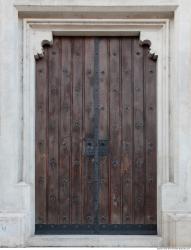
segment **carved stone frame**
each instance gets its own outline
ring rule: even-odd
[[[170,36],[169,19],[77,19],[23,19],[23,151],[22,180],[26,185],[30,185],[30,189],[28,221],[29,235],[33,236],[28,242],[28,245],[57,246],[79,246],[92,245],[94,246],[115,245],[111,237],[107,236],[84,236],[82,241],[74,244],[74,239],[77,240],[78,236],[67,237],[63,236],[59,236],[59,242],[55,243],[51,243],[51,235],[49,241],[45,242],[47,239],[43,241],[43,237],[38,236],[34,236],[35,213],[35,158],[35,62],[34,55],[43,56],[43,50],[42,41],[52,42],[54,34],[59,35],[99,35],[97,36],[105,35],[109,36],[122,35],[140,35],[140,40],[150,40],[152,44],[151,47],[151,53],[158,55],[157,70],[157,162],[157,212],[158,236],[138,236],[134,237],[130,236],[114,236],[120,246],[160,246],[163,234],[162,221],[162,185],[166,183],[170,182],[169,174],[170,170],[169,159],[170,151],[169,118],[170,120],[169,109],[169,88],[170,84],[169,73],[169,61],[170,51],[169,46]],[[105,245],[103,240],[106,240]]]

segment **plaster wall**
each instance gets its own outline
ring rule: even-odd
[[[191,0],[119,0],[108,0],[104,1],[68,0],[0,0],[0,56],[1,60],[0,67],[0,191],[0,246],[69,246],[73,245],[80,246],[148,246],[191,247],[191,119],[191,19]],[[34,201],[33,183],[28,173],[34,170],[31,162],[26,170],[24,154],[25,148],[24,144],[25,112],[25,91],[23,69],[23,55],[25,50],[30,50],[30,48],[24,48],[23,29],[23,18],[64,18],[72,14],[74,18],[84,18],[89,15],[89,10],[94,6],[93,17],[101,18],[101,12],[110,18],[137,19],[165,18],[169,21],[170,27],[168,63],[169,67],[168,82],[169,86],[168,99],[169,115],[167,116],[169,129],[169,149],[168,154],[161,156],[168,160],[168,169],[164,169],[165,176],[160,186],[161,222],[161,228],[158,236],[118,236],[114,237],[104,236],[91,237],[87,236],[74,236],[44,237],[34,236],[34,213],[32,201]]]

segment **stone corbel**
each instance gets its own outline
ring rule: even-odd
[[[140,46],[145,47],[147,47],[148,48],[149,58],[154,61],[156,61],[158,57],[158,55],[156,55],[156,54],[152,52],[151,47],[151,41],[149,40],[142,40],[144,41],[140,40]]]
[[[35,30],[34,29],[32,33],[33,45],[33,54],[35,58],[37,60],[43,57],[44,55],[44,47],[47,46],[51,46],[53,43],[53,36],[52,31]]]
[[[142,42],[143,44],[141,45],[144,45],[148,44],[150,53],[152,55],[151,57],[155,58],[155,56],[157,60],[156,54],[157,56],[161,54],[161,51],[159,45],[158,39],[160,39],[157,32],[149,32],[145,30],[140,32],[140,40],[144,42]],[[161,32],[164,29],[160,29]]]

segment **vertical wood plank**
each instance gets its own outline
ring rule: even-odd
[[[59,157],[59,124],[60,102],[60,41],[58,38],[54,38],[53,46],[49,50],[49,68],[48,66],[49,74],[49,103],[48,124],[49,122],[48,131],[49,152],[48,163],[48,219],[48,224],[54,224],[58,223],[58,218],[59,214],[58,207],[58,179]]]
[[[119,39],[115,38],[110,38],[110,96],[110,155],[110,186],[111,198],[110,202],[111,210],[111,216],[110,220],[111,224],[120,224],[121,220],[121,178],[120,169],[121,165],[120,161],[121,147],[121,126],[120,103],[120,71],[119,67],[120,63],[120,46]]]
[[[99,139],[109,139],[108,122],[109,122],[108,115],[108,60],[108,39],[106,38],[100,38],[99,45],[99,110],[100,108],[99,115],[100,113],[99,122]],[[99,204],[99,223],[103,224],[107,224],[109,221],[109,215],[108,211],[109,207],[109,200],[108,192],[109,194],[108,181],[108,156],[102,156],[100,159],[100,181]]]
[[[72,116],[72,177],[71,175],[72,181],[71,185],[72,189],[72,195],[71,214],[72,218],[70,219],[72,224],[81,224],[82,204],[82,194],[81,190],[82,186],[81,180],[82,166],[82,125],[82,96],[83,74],[83,38],[74,38],[73,41],[73,92],[72,97],[73,101]]]
[[[145,135],[146,143],[145,141],[146,149],[146,179],[145,202],[145,224],[157,224],[157,210],[156,206],[157,202],[156,197],[157,199],[157,178],[156,180],[157,172],[157,137],[156,124],[157,120],[156,115],[156,62],[149,58],[149,50],[146,46],[144,49],[144,74],[145,104]]]
[[[134,66],[133,64],[134,70],[133,74],[134,82],[134,165],[133,176],[134,186],[133,190],[134,198],[134,224],[144,224],[144,206],[145,184],[145,173],[144,140],[144,104],[143,95],[144,91],[143,86],[143,49],[139,44],[139,40],[135,38],[134,43]]]
[[[47,83],[47,68],[48,52],[46,48],[45,50],[44,58],[36,61],[36,109],[35,132],[35,137],[36,145],[35,149],[36,151],[35,160],[36,164],[35,173],[35,187],[36,199],[35,206],[36,222],[37,224],[42,223],[47,223],[46,212],[46,180],[47,150],[47,92],[48,88]]]
[[[84,139],[89,138],[93,138],[94,136],[94,105],[93,101],[94,79],[94,38],[85,38],[85,74],[84,97]],[[83,178],[84,184],[84,202],[83,215],[84,213],[83,219],[85,224],[92,224],[94,221],[94,188],[93,169],[94,165],[93,162],[93,158],[85,157],[84,162],[84,169],[83,173],[84,179]],[[85,140],[84,143],[85,145]],[[85,152],[85,147],[84,150]]]
[[[133,155],[133,95],[132,72],[132,46],[133,38],[123,38],[122,41],[122,201],[123,219],[122,224],[129,224],[133,223],[133,213],[132,194],[133,190],[132,181]]]
[[[61,95],[60,120],[60,160],[59,183],[59,191],[60,195],[59,199],[60,203],[59,202],[60,214],[60,224],[66,224],[70,223],[70,174],[71,152],[71,130],[70,132],[71,124],[71,101],[72,81],[71,83],[72,77],[72,71],[71,67],[72,63],[71,50],[71,39],[63,37],[61,40],[61,46],[62,50],[61,57],[62,57],[61,62],[61,91],[60,89]]]

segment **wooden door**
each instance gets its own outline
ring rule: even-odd
[[[157,220],[156,207],[156,179],[157,161],[156,148],[157,144],[156,127],[156,57],[149,53],[149,42],[140,42],[137,37],[54,37],[53,46],[44,46],[44,57],[36,61],[36,176],[35,180],[36,186],[36,234],[156,234],[156,224]]]

